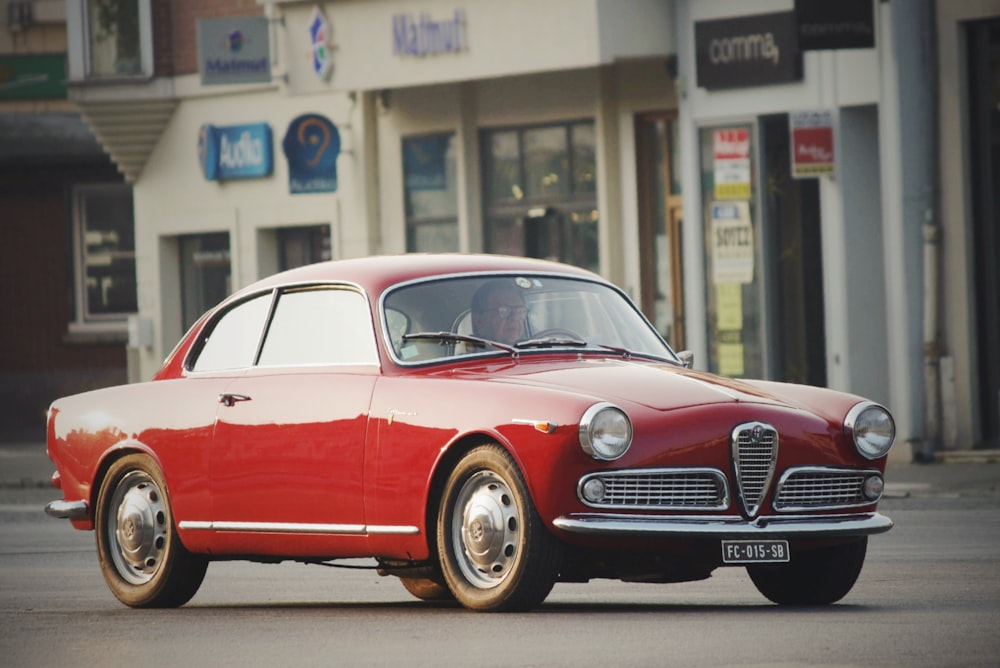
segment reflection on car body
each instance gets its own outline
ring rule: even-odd
[[[408,255],[327,262],[278,274],[241,290],[207,313],[183,338],[152,381],[58,399],[49,410],[48,448],[64,498],[49,504],[46,512],[96,532],[101,569],[113,593],[128,606],[181,606],[197,592],[210,560],[330,562],[342,558],[372,557],[380,573],[399,577],[408,591],[424,600],[453,600],[476,610],[524,610],[541,604],[556,582],[605,578],[662,583],[704,579],[720,566],[740,565],[763,595],[779,604],[829,604],[849,593],[863,565],[868,536],[891,529],[892,521],[876,511],[894,427],[887,409],[862,398],[822,388],[723,378],[694,370],[667,345],[622,291],[583,269],[539,260],[475,255]],[[503,288],[503,300],[475,298],[485,285]]]

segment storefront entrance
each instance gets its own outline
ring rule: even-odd
[[[980,427],[983,441],[995,447],[1000,443],[1000,346],[996,345],[1000,338],[1000,189],[996,185],[1000,180],[1000,19],[970,23],[968,37],[969,51],[970,135],[973,212],[972,232],[975,257],[975,295]]]
[[[826,385],[823,271],[821,256],[819,190],[816,179],[792,179],[788,115],[761,116],[756,123],[702,129],[700,138],[706,250],[709,362],[711,371],[734,377],[756,377],[821,386]]]

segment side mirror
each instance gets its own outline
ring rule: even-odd
[[[694,357],[693,351],[685,350],[677,353],[684,367],[689,369],[693,367]]]

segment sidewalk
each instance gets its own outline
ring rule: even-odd
[[[969,450],[939,453],[934,464],[917,464],[891,459],[886,470],[886,499],[902,499],[922,497],[995,496],[1000,500],[1000,450]],[[50,480],[55,468],[46,455],[44,442],[36,438],[17,438],[5,441],[0,435],[0,488],[8,490],[42,488],[58,494],[51,486]]]

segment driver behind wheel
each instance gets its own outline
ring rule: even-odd
[[[495,280],[486,283],[477,290],[472,299],[471,306],[471,314],[473,333],[482,338],[509,345],[523,338],[527,311],[520,289],[507,280]]]

